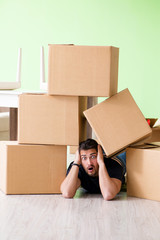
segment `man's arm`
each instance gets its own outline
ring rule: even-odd
[[[102,150],[99,144],[98,146],[98,152],[97,161],[99,165],[99,182],[102,195],[105,200],[110,200],[114,198],[119,192],[121,188],[121,184],[122,184],[120,180],[115,178],[110,178],[110,177],[106,168],[104,161]]]
[[[77,189],[80,187],[81,183],[80,179],[78,177],[79,167],[75,165],[74,164],[71,168],[70,172],[68,174],[62,183],[60,188],[62,193],[63,197],[68,198],[73,198],[75,194]],[[79,152],[78,150],[77,150],[74,163],[79,164],[80,166],[81,162]]]

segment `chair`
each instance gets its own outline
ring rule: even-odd
[[[0,141],[6,141],[10,139],[9,123],[9,109],[7,108],[2,108],[1,106],[0,111]]]
[[[18,57],[17,68],[17,72],[16,81],[14,82],[0,82],[0,90],[8,90],[17,89],[21,87],[21,60],[22,50],[20,47],[18,50]]]
[[[46,91],[48,87],[48,85],[45,79],[45,65],[44,52],[44,48],[45,47],[41,46],[40,51],[40,88],[41,90],[45,90]]]

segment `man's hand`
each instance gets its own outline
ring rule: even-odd
[[[97,161],[99,165],[104,163],[104,159],[102,149],[100,145],[98,143],[98,150]]]
[[[81,160],[78,148],[75,155],[75,158],[74,163],[76,163],[80,165],[81,164]]]

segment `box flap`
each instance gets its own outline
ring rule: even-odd
[[[157,148],[160,147],[160,142],[158,143],[159,142],[155,143],[157,142],[153,143],[145,143],[138,145],[131,145],[129,146],[130,148],[143,149]]]
[[[148,123],[150,127],[154,127],[155,123],[157,122],[157,118],[146,118],[146,120]]]
[[[160,118],[158,119],[157,119],[153,126],[153,128],[158,127],[160,127]]]

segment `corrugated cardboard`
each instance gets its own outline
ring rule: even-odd
[[[154,127],[156,128],[152,128],[152,132],[151,136],[150,136],[147,138],[141,141],[141,144],[144,143],[159,142],[160,142],[160,128],[158,127]]]
[[[98,98],[96,97],[88,97],[87,100],[87,109],[92,107],[98,103]],[[87,121],[86,126],[86,139],[90,138],[94,138],[93,134],[94,134],[92,131],[92,129]],[[70,146],[70,150],[69,153],[71,154],[75,154],[79,146],[79,145],[75,146]]]
[[[122,150],[128,146],[132,143],[136,142],[150,135],[152,131],[142,113],[135,102],[128,89],[122,91],[109,98],[97,105],[83,112],[89,122],[95,133],[107,156],[109,157],[117,153]]]
[[[86,46],[64,45],[52,45],[52,43],[49,47],[48,70],[48,94],[53,95],[62,95],[85,96],[90,96],[107,97],[111,96],[117,92],[118,78],[118,67],[119,49],[111,46]]]
[[[152,135],[144,142],[160,142],[160,127],[158,121],[159,123],[159,119],[155,119],[151,118],[149,119],[150,121],[150,125],[152,129]]]
[[[60,183],[64,180],[66,172],[66,164],[67,148],[66,146],[40,145],[20,145],[15,141],[2,141],[0,144],[0,188],[4,193],[9,194],[31,194],[54,193],[60,193]]]
[[[128,196],[130,196],[148,199],[160,201],[160,193],[159,189],[160,181],[160,147],[156,148],[144,149],[128,148],[127,147],[126,155],[127,177],[127,192]]]
[[[75,146],[70,146],[70,150],[69,153],[71,154],[75,154],[76,152],[79,147],[79,145]]]
[[[160,128],[158,127],[154,127],[156,128],[152,128],[152,134],[148,141],[146,142],[160,142]]]
[[[87,108],[87,97],[80,97],[50,96],[43,94],[38,95],[30,94],[23,94],[19,96],[18,129],[18,143],[45,144],[70,145],[78,145],[80,141],[84,140],[86,137],[86,120],[83,115],[83,111]]]
[[[158,119],[150,118],[145,119],[150,121],[150,126],[152,130],[152,134],[148,137],[144,139],[140,142],[142,144],[154,142],[160,142],[160,127],[158,126],[155,127],[154,125],[156,124],[157,120]],[[139,143],[138,144],[139,146]],[[135,147],[135,144],[134,145]]]

